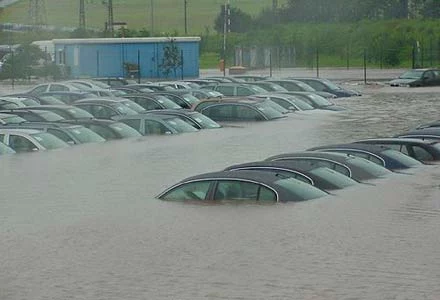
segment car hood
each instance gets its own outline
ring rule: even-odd
[[[390,83],[390,85],[396,85],[394,86],[402,85],[406,85],[414,82],[418,80],[419,79],[407,79],[399,78],[397,79],[392,80],[388,83]]]

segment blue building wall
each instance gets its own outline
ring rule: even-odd
[[[188,77],[199,77],[199,44],[200,38],[188,38],[129,38],[107,39],[72,39],[54,40],[55,52],[55,60],[58,65],[66,65],[70,70],[71,76],[76,78],[83,77],[130,77],[123,64],[128,63],[140,66],[140,77],[145,78],[175,78]],[[172,69],[167,76],[163,67],[164,51],[165,47],[170,47],[174,44],[180,56],[183,55],[183,66]],[[137,77],[137,72],[131,74]]]

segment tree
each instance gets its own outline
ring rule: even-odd
[[[251,31],[254,26],[254,22],[251,16],[238,8],[230,7],[230,17],[229,15],[230,22],[230,26],[227,31],[241,33]],[[222,5],[221,10],[217,17],[215,21],[214,29],[219,33],[223,33],[224,29],[225,16],[225,12],[224,5]]]
[[[163,57],[162,62],[159,66],[162,70],[162,71],[166,78],[167,78],[172,71],[173,71],[174,75],[174,77],[177,77],[177,69],[182,66],[183,62],[181,56],[181,54],[178,48],[174,43],[172,40],[169,44],[164,47],[163,52]]]
[[[21,78],[25,79],[29,77],[38,73],[37,66],[41,66],[43,65],[42,61],[46,61],[46,54],[38,46],[30,44],[24,44],[19,47],[13,52],[11,52],[2,67],[2,71],[1,73],[3,78]]]

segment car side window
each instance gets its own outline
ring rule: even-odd
[[[199,182],[193,182],[184,184],[175,188],[168,192],[164,195],[160,197],[163,200],[174,201],[203,200],[207,198],[211,182],[212,181],[201,181]]]
[[[115,134],[109,129],[107,127],[98,125],[91,124],[85,126],[90,129],[99,135],[107,140],[109,140],[117,138]]]
[[[71,144],[75,144],[74,140],[67,134],[64,132],[60,130],[56,129],[49,128],[47,131],[47,132],[52,134],[59,138],[67,143]]]
[[[216,121],[225,121],[232,120],[233,118],[234,111],[232,105],[214,105],[208,107],[203,110],[203,114],[204,114],[212,119]]]
[[[29,94],[33,95],[37,95],[46,91],[47,87],[47,85],[41,85],[43,86],[39,86],[33,89]]]
[[[313,88],[318,91],[324,91],[326,88],[327,87],[323,84],[317,81],[312,80],[310,81],[306,81],[304,82]]]
[[[164,125],[156,121],[150,120],[145,120],[145,134],[148,135],[157,135],[164,134],[168,131]]]
[[[270,190],[258,184],[254,183],[238,181],[230,180],[218,181],[218,183],[214,195],[214,200],[229,200],[252,201],[276,201],[276,195]]]
[[[113,116],[117,115],[117,113],[111,109],[107,107],[100,105],[91,105],[92,113],[96,118],[109,119]]]
[[[414,156],[417,160],[426,161],[430,161],[434,160],[434,157],[426,150],[419,146],[411,146]]]
[[[147,99],[143,98],[145,99],[141,99],[138,101],[135,102],[137,103],[147,110],[152,110],[159,109],[163,108],[155,101],[150,99]]]
[[[49,88],[49,91],[67,91],[70,90],[66,87],[62,85],[58,84],[51,84]]]
[[[215,90],[221,93],[226,96],[233,96],[234,94],[234,87],[232,86],[217,86]]]
[[[24,112],[20,114],[20,116],[28,121],[33,122],[35,122],[42,121],[42,120],[39,116],[32,113]]]
[[[238,87],[237,90],[237,96],[248,96],[254,94],[250,89],[243,87]]]
[[[236,113],[237,119],[240,120],[253,121],[257,121],[264,120],[264,119],[259,112],[249,107],[239,105],[241,106],[237,106]]]
[[[0,134],[0,142],[4,142],[4,137],[6,136],[4,134]]]
[[[141,120],[139,119],[126,119],[124,120],[120,120],[124,123],[138,131],[142,130],[141,129]]]
[[[21,136],[15,135],[10,135],[9,138],[9,146],[13,149],[18,153],[23,152],[30,152],[34,150],[35,149],[39,149],[33,143],[26,138]]]

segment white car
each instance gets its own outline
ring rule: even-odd
[[[40,130],[30,129],[10,129],[0,128],[0,141],[11,148],[18,153],[57,149],[58,148],[65,148],[70,146],[68,144],[57,137],[49,133]]]

